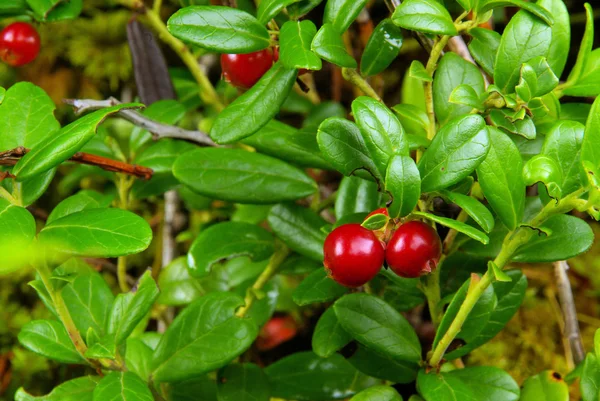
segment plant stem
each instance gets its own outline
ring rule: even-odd
[[[119,196],[119,207],[124,210],[128,210],[129,206],[129,192],[134,182],[125,175],[118,175],[117,181],[117,185]],[[127,282],[127,261],[126,256],[118,256],[117,271],[117,276],[119,287],[122,292],[128,292],[130,288]]]
[[[236,313],[236,316],[240,317],[244,317],[255,301],[257,296],[257,291],[260,291],[266,284],[276,273],[283,261],[286,259],[290,252],[289,248],[280,243],[278,248],[272,256],[264,271],[259,275],[252,287],[248,289],[244,302],[244,306],[240,307]]]
[[[451,253],[453,243],[458,233],[458,231],[454,229],[450,229],[447,234],[443,242],[443,252],[447,255]],[[469,216],[463,209],[459,214],[456,219],[456,221],[461,222],[465,222]]]
[[[427,133],[428,139],[432,139],[435,135],[436,129],[435,115],[433,99],[433,81],[429,82],[425,82],[425,96],[427,113],[429,118],[429,125]],[[450,38],[447,34],[435,41],[428,61],[426,66],[426,70],[432,78],[437,65],[437,63],[445,46]]]
[[[17,204],[17,201],[4,187],[0,186],[0,198],[3,198],[7,200],[13,204]]]
[[[383,101],[366,80],[358,73],[356,69],[342,68],[342,75],[346,80],[350,82],[361,90],[364,94],[373,98],[381,102]]]
[[[431,273],[421,277],[421,288],[427,299],[430,315],[435,328],[439,327],[443,314],[441,307],[440,272],[443,262],[444,256],[442,256],[437,268]]]

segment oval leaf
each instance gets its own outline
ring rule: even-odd
[[[452,219],[435,215],[430,213],[422,212],[414,212],[413,215],[417,216],[421,216],[435,222],[453,229],[466,235],[484,244],[489,244],[489,239],[487,235],[471,226],[465,223]]]
[[[319,29],[311,44],[311,50],[324,60],[342,67],[351,68],[356,68],[357,64],[356,61],[347,51],[340,33],[333,25],[326,23]]]
[[[47,358],[64,363],[81,364],[85,364],[85,361],[75,348],[65,328],[60,322],[47,320],[34,320],[24,325],[19,333],[18,338],[19,342],[26,348]]]
[[[93,392],[100,378],[97,376],[85,376],[64,382],[53,389],[52,392],[44,396],[33,396],[25,392],[22,388],[18,390],[15,396],[15,401],[93,401]]]
[[[238,401],[242,400],[263,401],[270,401],[270,395],[269,384],[266,376],[259,366],[249,363],[243,364],[233,364],[226,367],[218,373],[217,390],[217,396],[219,401]]]
[[[337,219],[347,215],[358,213],[370,212],[378,208],[380,204],[380,195],[376,184],[358,177],[343,177],[340,184],[335,202],[335,213]]]
[[[493,229],[495,224],[494,217],[487,207],[473,197],[454,192],[444,190],[440,192],[446,200],[457,205],[471,217],[484,231],[488,233]]]
[[[395,25],[390,19],[384,19],[376,26],[371,35],[363,53],[361,58],[360,67],[361,74],[368,76],[376,75],[382,72],[392,63],[399,53],[403,43],[403,36],[400,28]]]
[[[347,288],[342,286],[329,277],[324,269],[318,269],[307,276],[292,294],[292,298],[297,305],[302,306],[308,305],[314,303],[326,302],[334,300],[345,294],[348,290]]]
[[[402,401],[402,398],[394,388],[387,386],[374,386],[360,392],[360,393],[351,398],[350,401]]]
[[[328,0],[326,4],[323,19],[323,23],[327,23],[332,24],[335,29],[339,32],[342,33],[347,30],[350,25],[356,18],[367,2],[367,0]]]
[[[392,197],[392,202],[388,207],[389,214],[391,218],[403,217],[411,213],[417,204],[421,194],[421,183],[420,174],[416,164],[412,158],[408,156],[395,155],[391,159],[387,170],[385,184],[385,189]]]
[[[535,401],[539,400],[554,401],[569,401],[569,387],[558,372],[547,370],[526,379],[522,386],[520,401]]]
[[[333,309],[334,308],[328,308],[320,317],[314,330],[312,338],[312,348],[315,353],[321,357],[326,358],[332,355],[337,351],[352,341],[352,336],[347,333],[341,326]]]
[[[321,59],[311,51],[311,43],[317,31],[316,27],[312,21],[308,20],[302,21],[288,21],[282,27],[280,31],[280,57],[282,62],[286,67],[299,69],[302,68],[310,70],[320,70],[322,67]]]
[[[457,35],[457,30],[449,13],[443,5],[435,0],[407,0],[397,7],[392,16],[392,19],[395,24],[403,28],[416,31],[428,33],[454,36]]]
[[[93,401],[101,401],[119,399],[130,401],[153,401],[154,398],[145,381],[135,374],[130,372],[112,372],[103,378],[96,387],[93,394]]]

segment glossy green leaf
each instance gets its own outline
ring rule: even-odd
[[[362,177],[372,179],[374,178],[382,180],[382,176],[371,158],[364,140],[357,126],[353,123],[347,120],[335,116],[324,121],[319,127],[317,138],[318,143],[324,158],[330,162],[335,168],[343,174],[348,176],[354,174]]]
[[[591,5],[587,3],[584,4],[586,15],[586,23],[584,33],[579,50],[576,62],[572,69],[567,81],[571,85],[577,85],[581,78],[587,68],[592,51],[594,39],[594,21],[595,19]],[[566,93],[571,95],[569,88],[567,88]],[[577,89],[575,89],[576,93]]]
[[[543,229],[551,231],[551,235],[538,234],[526,244],[521,247],[514,253],[513,261],[533,263],[550,262],[561,260],[566,260],[585,252],[591,247],[594,239],[593,231],[586,222],[576,217],[568,215],[557,215],[548,219],[542,226]]]
[[[371,380],[360,373],[340,355],[335,354],[328,358],[321,358],[311,352],[298,352],[277,361],[269,366],[265,370],[271,384],[272,392],[272,397],[301,401],[324,401],[345,399],[372,384]]]
[[[479,96],[473,87],[469,85],[465,84],[461,84],[454,89],[450,95],[449,102],[459,105],[463,105],[471,108],[472,109],[483,110],[485,107],[481,101]]]
[[[436,134],[430,146],[424,153],[418,165],[421,176],[421,192],[430,192],[446,188],[457,183],[472,173],[486,157],[490,146],[488,131],[485,127],[485,122],[480,115],[468,115],[450,121]]]
[[[84,360],[75,348],[65,328],[60,322],[47,320],[33,320],[22,327],[18,335],[18,340],[23,346],[31,351],[50,359],[64,363],[79,364],[85,364]]]
[[[332,24],[325,23],[318,31],[311,44],[311,50],[323,59],[340,67],[353,68],[357,68],[357,62],[346,50],[341,34]]]
[[[27,2],[34,11],[34,16],[37,21],[57,21],[76,18],[81,13],[83,6],[83,0],[74,0],[66,2],[59,0],[27,0]]]
[[[490,113],[489,118],[493,125],[507,132],[522,136],[527,139],[531,140],[535,139],[537,134],[535,125],[532,119],[527,115],[513,115],[511,110],[505,109],[493,109]]]
[[[168,387],[167,393],[170,401],[196,401],[200,400],[213,401],[217,401],[217,388],[215,380],[207,376],[209,375],[205,375],[176,383]]]
[[[121,400],[130,401],[154,401],[154,398],[145,381],[135,374],[130,372],[112,372],[103,378],[97,385],[93,394],[93,401]]]
[[[172,35],[184,41],[216,52],[227,53],[249,53],[267,48],[270,44],[270,39],[267,29],[251,15],[235,8],[220,6],[192,6],[181,9],[171,16],[167,23],[167,28]]]
[[[528,12],[529,11],[521,10],[515,15],[504,30],[498,51],[497,57],[494,70],[494,80],[495,84],[507,93],[511,93],[518,82],[520,69],[522,64],[537,56],[542,56],[547,57],[549,52],[552,40],[552,28],[544,22]]]
[[[321,357],[326,358],[332,355],[337,351],[349,343],[353,338],[341,326],[333,309],[334,308],[328,308],[320,317],[314,330],[312,338],[312,348],[315,354]]]
[[[128,371],[135,373],[144,380],[148,380],[151,370],[150,364],[151,364],[153,354],[153,350],[140,339],[131,337],[126,340],[126,348],[125,361]]]
[[[441,59],[435,73],[433,85],[433,93],[434,109],[438,120],[442,126],[452,119],[470,113],[474,107],[470,105],[450,103],[453,93],[459,86],[464,85],[471,87],[472,91],[470,91],[472,97],[477,98],[484,92],[484,83],[482,75],[478,68],[453,52],[448,52]]]
[[[375,351],[399,360],[417,362],[421,360],[421,347],[414,329],[403,316],[384,301],[374,296],[363,293],[349,294],[336,301],[333,307],[342,327],[360,343]]]
[[[242,140],[243,143],[253,147],[261,153],[281,159],[300,166],[327,169],[331,169],[331,165],[325,160],[319,149],[317,142],[316,130],[299,130],[276,120],[272,120],[254,134]]]
[[[200,194],[214,198],[235,202],[257,204],[270,204],[282,201],[299,199],[316,192],[316,183],[302,171],[286,163],[271,157],[238,149],[218,148],[205,148],[186,153],[178,158],[173,167],[173,173],[178,180]]]
[[[403,43],[403,36],[400,28],[395,25],[391,20],[386,18],[379,23],[374,29],[365,48],[361,58],[360,67],[361,74],[365,76],[370,76],[378,74],[384,71],[394,60],[398,55]]]
[[[397,310],[400,311],[408,311],[419,305],[423,304],[425,298],[423,293],[420,288],[419,279],[405,278],[401,277],[392,272],[388,269],[381,269],[380,274],[388,279],[384,282],[385,288],[383,299]]]
[[[336,299],[348,292],[347,288],[342,286],[327,276],[326,270],[321,268],[309,274],[295,290],[292,295],[292,298],[297,305],[302,306],[308,305],[314,303],[319,303],[331,301]]]
[[[108,323],[108,332],[114,336],[115,342],[118,345],[125,341],[129,335],[133,332],[136,327],[150,311],[159,294],[159,290],[154,280],[150,271],[146,271],[139,281],[135,289],[127,293],[118,295],[114,302]]]
[[[483,13],[496,8],[508,6],[515,6],[523,9],[538,17],[551,27],[554,23],[554,16],[555,14],[540,4],[532,3],[522,0],[482,0],[478,5],[478,12]],[[566,9],[564,11],[566,14]],[[560,12],[562,12],[561,8]]]
[[[288,21],[281,27],[280,34],[280,59],[285,67],[298,69],[302,68],[310,70],[319,70],[323,67],[321,60],[316,54],[311,51],[311,43],[317,31],[317,29],[313,22],[308,19],[303,21]]]
[[[429,123],[428,117],[425,111],[414,105],[410,104],[398,104],[392,108],[408,135],[409,139],[409,147],[410,145],[410,140],[411,136],[426,140],[427,131]]]
[[[297,76],[297,70],[285,67],[281,62],[277,62],[260,79],[252,88],[240,96],[219,113],[211,128],[210,135],[214,141],[220,144],[232,143],[251,135],[267,124],[276,114],[290,92]]]
[[[89,341],[87,341],[89,347],[84,355],[86,358],[97,359],[103,358],[110,359],[116,359],[116,345],[112,337],[104,337],[93,343],[93,345],[89,346]]]
[[[272,235],[267,231],[259,226],[247,223],[230,221],[217,224],[203,230],[194,241],[188,253],[188,261],[191,274],[196,277],[201,277],[209,274],[213,265],[221,261],[244,255],[249,256],[256,261],[260,261],[269,258],[275,249]]]
[[[61,290],[61,293],[67,308],[77,328],[82,333],[86,333],[91,327],[99,336],[103,335],[109,313],[114,301],[114,297],[110,288],[100,274],[93,272],[92,273],[84,274],[78,276]]]
[[[390,218],[382,213],[378,213],[369,217],[365,219],[361,226],[367,229],[372,231],[382,229],[386,225]]]
[[[374,182],[365,180],[358,177],[343,177],[340,184],[335,202],[335,214],[338,219],[346,215],[364,212],[368,213],[376,209],[380,206],[380,196],[377,185]]]
[[[385,183],[385,190],[392,196],[392,202],[388,207],[389,214],[391,218],[403,217],[411,213],[417,204],[421,194],[421,180],[419,171],[415,162],[411,157],[402,155],[396,155],[391,158],[387,169]]]
[[[187,262],[185,257],[181,257],[174,260],[162,270],[158,280],[158,285],[160,289],[160,293],[156,303],[163,305],[176,306],[185,305],[190,303],[202,295],[204,292],[199,282],[190,275]]]
[[[547,10],[553,17],[552,32],[552,41],[547,58],[550,66],[555,75],[560,78],[563,73],[568,58],[571,38],[571,25],[568,10],[563,0],[541,0],[536,4]]]
[[[562,172],[561,168],[553,158],[545,155],[536,155],[529,160],[525,165],[523,169],[523,176],[525,185],[529,186],[537,183],[541,183],[545,185],[549,195],[555,199],[560,199],[562,196],[562,189],[560,185],[563,180]]]
[[[453,229],[464,234],[469,237],[474,239],[484,244],[489,244],[489,237],[479,230],[465,223],[452,219],[435,215],[430,213],[416,211],[418,212],[413,212],[413,215],[422,217]]]
[[[319,5],[324,0],[301,0],[293,4],[288,7],[288,13],[292,19],[298,19],[305,15]]]
[[[460,193],[443,190],[440,193],[444,199],[459,206],[465,212],[486,232],[489,233],[494,227],[494,217],[487,207],[476,199],[470,196],[464,195]]]
[[[202,297],[187,307],[175,319],[163,336],[155,352],[152,365],[153,369],[152,378],[158,382],[173,382],[188,379],[219,368],[224,366],[245,351],[255,339],[258,333],[258,328],[251,320],[238,318],[234,316],[235,309],[243,304],[243,299],[231,293],[211,293]]]
[[[457,30],[449,13],[445,7],[435,0],[407,0],[397,7],[392,16],[392,21],[397,25],[403,28],[416,31],[428,33],[453,36],[457,35]]]
[[[600,400],[600,362],[596,354],[588,353],[583,364],[583,369],[580,380],[580,387],[582,399],[584,401],[596,401]]]
[[[27,393],[21,388],[17,392],[15,395],[15,401],[93,401],[93,392],[100,378],[97,376],[84,376],[64,382],[56,387],[48,394],[44,396],[33,396]]]
[[[36,234],[36,227],[35,220],[31,214],[24,208],[13,204],[4,198],[0,198],[0,251],[3,255],[3,262],[0,266],[0,274],[7,273],[19,268],[23,265],[23,260],[15,253],[19,253],[19,249],[24,250],[32,241]]]
[[[596,98],[590,111],[586,124],[583,141],[581,147],[581,161],[584,167],[587,170],[596,177],[600,176],[600,99]]]
[[[486,158],[477,169],[477,176],[483,192],[490,205],[507,228],[514,230],[522,220],[525,202],[526,189],[522,174],[523,163],[518,148],[505,134],[496,129],[488,128],[490,139],[490,150]]]
[[[83,210],[58,219],[47,225],[42,229],[39,235],[39,241],[64,253],[76,256],[97,257],[113,257],[139,253],[148,247],[152,238],[152,231],[145,220],[132,212],[119,209],[109,208],[105,209],[93,209]]]
[[[320,216],[310,209],[294,204],[280,204],[273,207],[270,212],[267,219],[269,224],[276,236],[283,240],[291,249],[320,263],[323,259],[323,245],[326,235],[319,229],[327,223]]]
[[[362,345],[359,345],[357,350],[348,361],[360,371],[364,374],[394,383],[410,383],[415,381],[419,368],[418,363],[398,360],[390,357],[381,355],[369,349]]]
[[[8,150],[22,146],[29,148],[36,147],[47,139],[53,137],[60,128],[60,124],[54,116],[55,105],[48,95],[40,88],[29,82],[20,82],[7,89],[0,107],[0,151]]]
[[[109,206],[102,201],[102,194],[93,190],[81,190],[76,194],[62,200],[51,212],[46,222],[48,224],[62,217],[87,209],[95,209]]]
[[[342,33],[347,30],[367,3],[367,0],[327,0],[324,13],[323,20],[323,24],[330,23],[338,32]]]
[[[417,390],[426,401],[452,401],[456,400],[467,401],[518,401],[520,393],[519,386],[509,374],[497,367],[469,367],[464,369],[454,370],[450,372],[440,373],[431,372],[427,374],[421,369],[417,379]]]
[[[296,3],[300,0],[262,0],[258,6],[257,13],[257,19],[261,25],[265,25],[272,19],[276,17],[284,8],[294,3]]]
[[[530,377],[525,380],[521,389],[521,396],[520,401],[535,401],[539,400],[556,401],[569,401],[570,398],[568,385],[562,378],[558,372],[546,370],[536,375]]]
[[[185,116],[186,109],[183,103],[179,101],[170,99],[160,100],[153,103],[143,110],[141,114],[150,119],[164,124],[175,125]],[[131,132],[129,139],[130,152],[134,154],[140,150],[145,145],[152,142],[153,140],[152,134],[148,131],[136,125]],[[197,85],[194,80],[194,88],[197,96]]]
[[[387,386],[380,385],[371,387],[362,391],[350,399],[350,401],[402,401],[402,398],[394,388]]]
[[[25,0],[9,0],[3,2],[0,6],[0,15],[20,15],[24,14],[27,10],[28,6]]]
[[[468,45],[468,49],[475,60],[488,75],[492,76],[494,71],[494,66],[496,62],[496,57],[498,49],[500,45],[501,35],[495,31],[483,28],[476,28],[470,29],[469,33],[473,38]]]
[[[238,401],[242,400],[255,401],[270,401],[270,392],[268,380],[261,368],[256,365],[249,363],[244,364],[233,364],[226,367],[220,371],[218,375],[217,394],[218,401]]]
[[[409,68],[408,73],[411,78],[424,82],[431,82],[434,80],[427,71],[424,65],[418,60],[413,60]]]
[[[99,124],[100,124],[109,116],[116,113],[120,110],[140,106],[139,104],[132,103],[130,104],[123,104],[99,110],[80,118],[59,130],[48,140],[37,144],[23,157],[19,161],[13,169],[12,173],[17,176],[18,180],[22,181],[39,174],[47,171],[73,156],[83,145],[93,137]]]

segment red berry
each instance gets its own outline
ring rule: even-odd
[[[276,63],[279,59],[279,47],[275,47],[274,52],[274,60]],[[309,70],[303,68],[298,70],[298,76],[304,75],[305,74],[309,72]]]
[[[273,63],[273,51],[268,48],[263,50],[247,54],[221,54],[221,67],[226,81],[237,87],[248,89],[254,85],[271,67]]]
[[[388,265],[397,275],[408,278],[414,278],[431,272],[436,267],[441,255],[442,243],[436,231],[431,226],[419,221],[410,221],[400,226],[394,233],[386,248],[386,261]]]
[[[31,62],[36,58],[40,50],[40,38],[37,32],[33,26],[27,23],[21,22],[15,22],[4,28],[0,33],[0,58],[6,63],[12,66],[21,66]]]
[[[366,216],[365,220],[374,215],[380,214],[384,214],[385,216],[389,217],[389,214],[387,208],[383,207],[385,208],[380,208],[373,211]]]
[[[385,255],[384,247],[371,230],[363,228],[360,224],[345,224],[332,231],[327,237],[324,244],[324,264],[329,276],[340,284],[349,287],[359,287],[372,279],[379,271],[383,263]]]
[[[283,317],[274,317],[267,322],[262,328],[256,341],[257,348],[262,351],[270,350],[287,341],[295,337],[297,333],[297,326],[295,320],[289,316]]]

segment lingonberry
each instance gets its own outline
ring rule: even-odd
[[[295,337],[297,333],[297,325],[294,319],[288,315],[284,317],[273,317],[263,326],[256,341],[256,345],[259,350],[264,351],[270,350],[287,341]]]
[[[221,63],[222,71],[226,81],[237,87],[248,89],[254,85],[271,67],[274,61],[273,51],[269,48],[263,50],[246,54],[221,54]]]
[[[431,226],[419,221],[411,221],[402,225],[395,231],[387,245],[385,258],[388,265],[397,275],[408,278],[414,278],[429,273],[436,268],[438,262],[441,255],[442,243],[437,233]]]
[[[335,228],[327,237],[324,244],[324,265],[330,277],[340,284],[349,287],[359,287],[372,279],[379,271],[383,263],[385,255],[384,247],[371,230],[363,228],[360,224],[348,224]]]
[[[15,22],[4,28],[0,33],[0,58],[6,63],[12,66],[21,66],[31,62],[36,58],[40,50],[40,38],[37,32],[33,26],[24,22]]]
[[[384,208],[380,208],[373,211],[366,216],[365,220],[374,215],[380,214],[384,214],[384,215],[389,217],[389,214],[387,208],[383,207]]]

